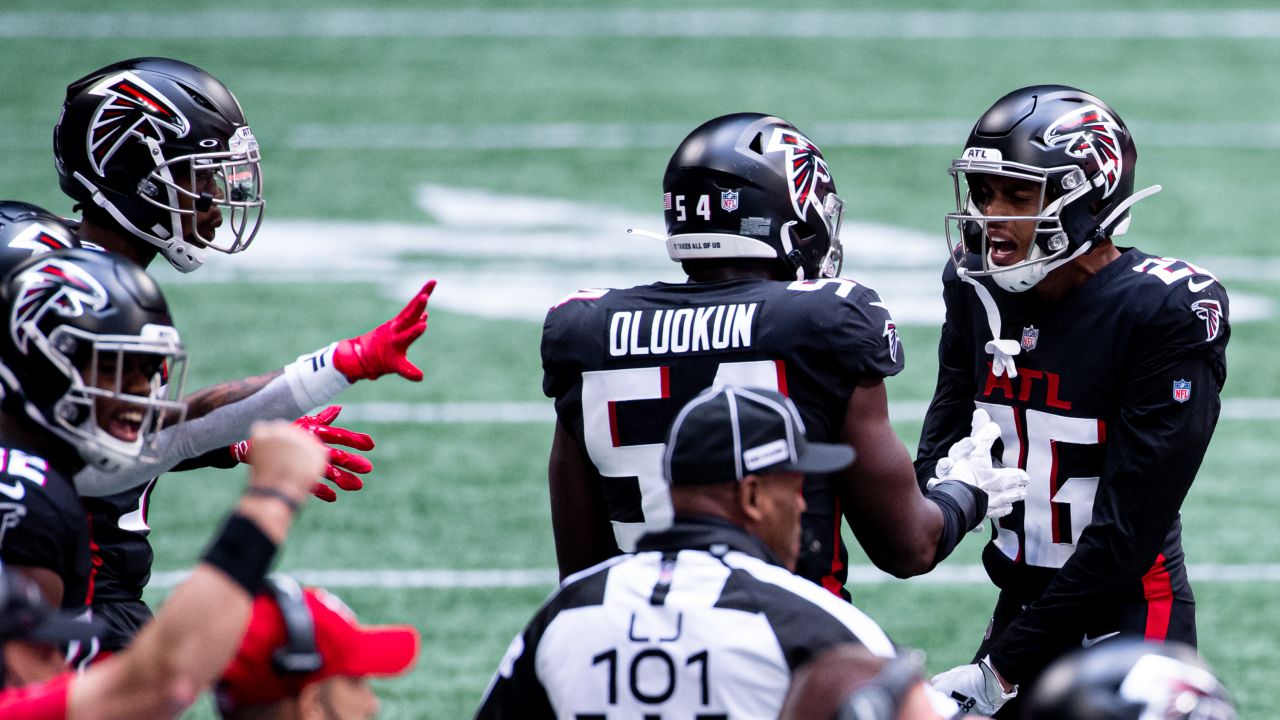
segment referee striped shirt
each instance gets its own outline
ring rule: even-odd
[[[687,720],[776,718],[794,668],[832,644],[857,641],[879,656],[894,656],[895,647],[878,625],[856,608],[820,587],[787,571],[760,539],[718,518],[681,516],[670,529],[642,537],[635,554],[616,557],[566,579],[509,648],[475,717],[482,719],[517,718],[565,718],[571,720]]]

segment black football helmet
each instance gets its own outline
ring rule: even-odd
[[[1022,712],[1025,720],[1236,720],[1237,714],[1230,696],[1208,667],[1190,647],[1177,643],[1157,644],[1134,637],[1107,641],[1064,657],[1049,668],[1038,682]]]
[[[777,259],[787,275],[801,279],[838,276],[843,258],[839,236],[844,208],[827,165],[818,147],[785,119],[756,113],[738,113],[715,118],[698,127],[682,142],[670,160],[662,181],[669,256],[676,261],[723,258]]]
[[[162,428],[182,420],[186,405],[179,400],[185,380],[186,356],[165,301],[154,281],[131,261],[106,253],[85,248],[41,253],[16,266],[0,284],[0,310],[6,322],[6,331],[0,334],[0,381],[5,392],[5,411],[21,413],[77,449],[84,461],[106,472],[116,472],[140,460],[154,460],[156,436]]]
[[[1160,189],[1158,185],[1134,194],[1134,182],[1137,153],[1129,129],[1111,107],[1091,94],[1063,85],[1038,85],[1015,90],[999,100],[981,116],[971,131],[961,157],[953,161],[949,170],[955,185],[956,211],[946,216],[946,235],[953,257],[959,265],[964,257],[956,252],[953,230],[958,232],[967,251],[982,257],[982,270],[968,270],[971,276],[991,276],[1002,288],[1014,292],[1026,291],[1052,270],[1090,251],[1101,240],[1123,234],[1128,228],[1130,206]],[[977,175],[998,175],[1039,184],[1041,212],[1033,217],[990,216],[983,214],[983,184],[975,181]],[[990,261],[988,222],[1012,220],[1036,220],[1036,236],[1026,261],[999,267]]]
[[[236,99],[220,81],[193,65],[165,58],[147,57],[123,61],[95,71],[69,85],[54,136],[55,162],[62,189],[87,211],[108,219],[126,233],[155,245],[176,269],[187,273],[203,264],[206,247],[230,254],[247,248],[261,223],[263,203],[259,147]],[[196,226],[195,216],[217,206],[227,222],[230,238],[222,240]]]
[[[79,247],[80,244],[71,228],[59,217],[35,205],[18,201],[0,201],[0,278],[19,263],[33,255],[55,250]]]

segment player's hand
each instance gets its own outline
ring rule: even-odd
[[[961,666],[934,676],[931,681],[934,687],[960,705],[961,711],[986,716],[991,716],[1018,693],[1017,685],[1006,691],[999,677],[991,666],[988,658],[983,658],[980,662]]]
[[[293,424],[313,435],[327,445],[340,445],[362,451],[368,451],[374,447],[374,442],[369,435],[333,426],[333,422],[341,412],[341,406],[329,406],[314,416],[304,416],[296,420]],[[371,462],[363,456],[334,447],[327,447],[328,462],[322,475],[342,490],[355,491],[363,488],[363,481],[353,473],[366,474],[373,468]],[[249,462],[252,440],[245,440],[231,447],[231,454],[238,462]],[[327,502],[334,502],[338,498],[333,489],[316,481],[311,488],[312,494]]]
[[[249,486],[275,491],[301,505],[315,480],[323,471],[325,464],[325,449],[313,435],[284,421],[256,422],[251,429],[248,454],[245,459],[252,467]]]
[[[422,380],[423,372],[407,359],[406,350],[426,329],[428,316],[426,309],[429,298],[436,284],[436,280],[429,280],[395,317],[360,336],[339,341],[333,356],[334,366],[352,382],[363,379],[375,379],[387,374],[393,373],[415,382]]]
[[[971,435],[955,443],[949,450],[947,456],[939,461],[935,470],[937,477],[929,483],[930,488],[935,483],[947,480],[956,480],[980,489],[988,495],[987,518],[994,519],[1009,515],[1014,503],[1025,500],[1029,478],[1024,470],[1017,468],[995,467],[992,460],[991,449],[1000,432],[999,426],[991,420],[985,410],[977,409],[973,413]]]

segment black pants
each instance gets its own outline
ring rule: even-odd
[[[1158,641],[1177,641],[1195,647],[1197,643],[1194,599],[1189,586],[1183,584],[1176,593],[1152,592],[1145,599],[1120,604],[1088,627],[1079,644],[1063,649],[1062,654],[1094,642],[1096,638],[1116,633],[1115,637],[1142,637]],[[977,662],[988,654],[992,645],[1032,600],[1008,591],[1001,591],[985,637],[972,661]],[[1043,668],[1039,668],[1032,678],[1020,683],[1019,695],[1004,706],[994,717],[1012,719],[1019,718],[1020,701],[1029,696],[1035,682]]]

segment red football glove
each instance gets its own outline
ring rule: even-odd
[[[334,366],[352,382],[362,379],[374,379],[393,372],[415,383],[423,379],[423,372],[407,359],[406,350],[427,328],[427,302],[436,284],[436,280],[429,280],[396,317],[360,336],[340,341],[337,345],[333,358]]]
[[[367,452],[374,447],[374,442],[369,435],[330,425],[341,411],[341,406],[329,406],[314,416],[304,416],[294,421],[295,425],[311,433],[327,445],[337,444]],[[328,447],[329,461],[324,477],[345,491],[355,491],[363,488],[363,482],[352,473],[368,473],[372,468],[371,462],[363,456],[333,447]],[[239,462],[246,463],[251,446],[249,439],[231,446],[232,457]],[[312,494],[327,502],[334,502],[338,498],[333,489],[318,482],[312,487]]]

